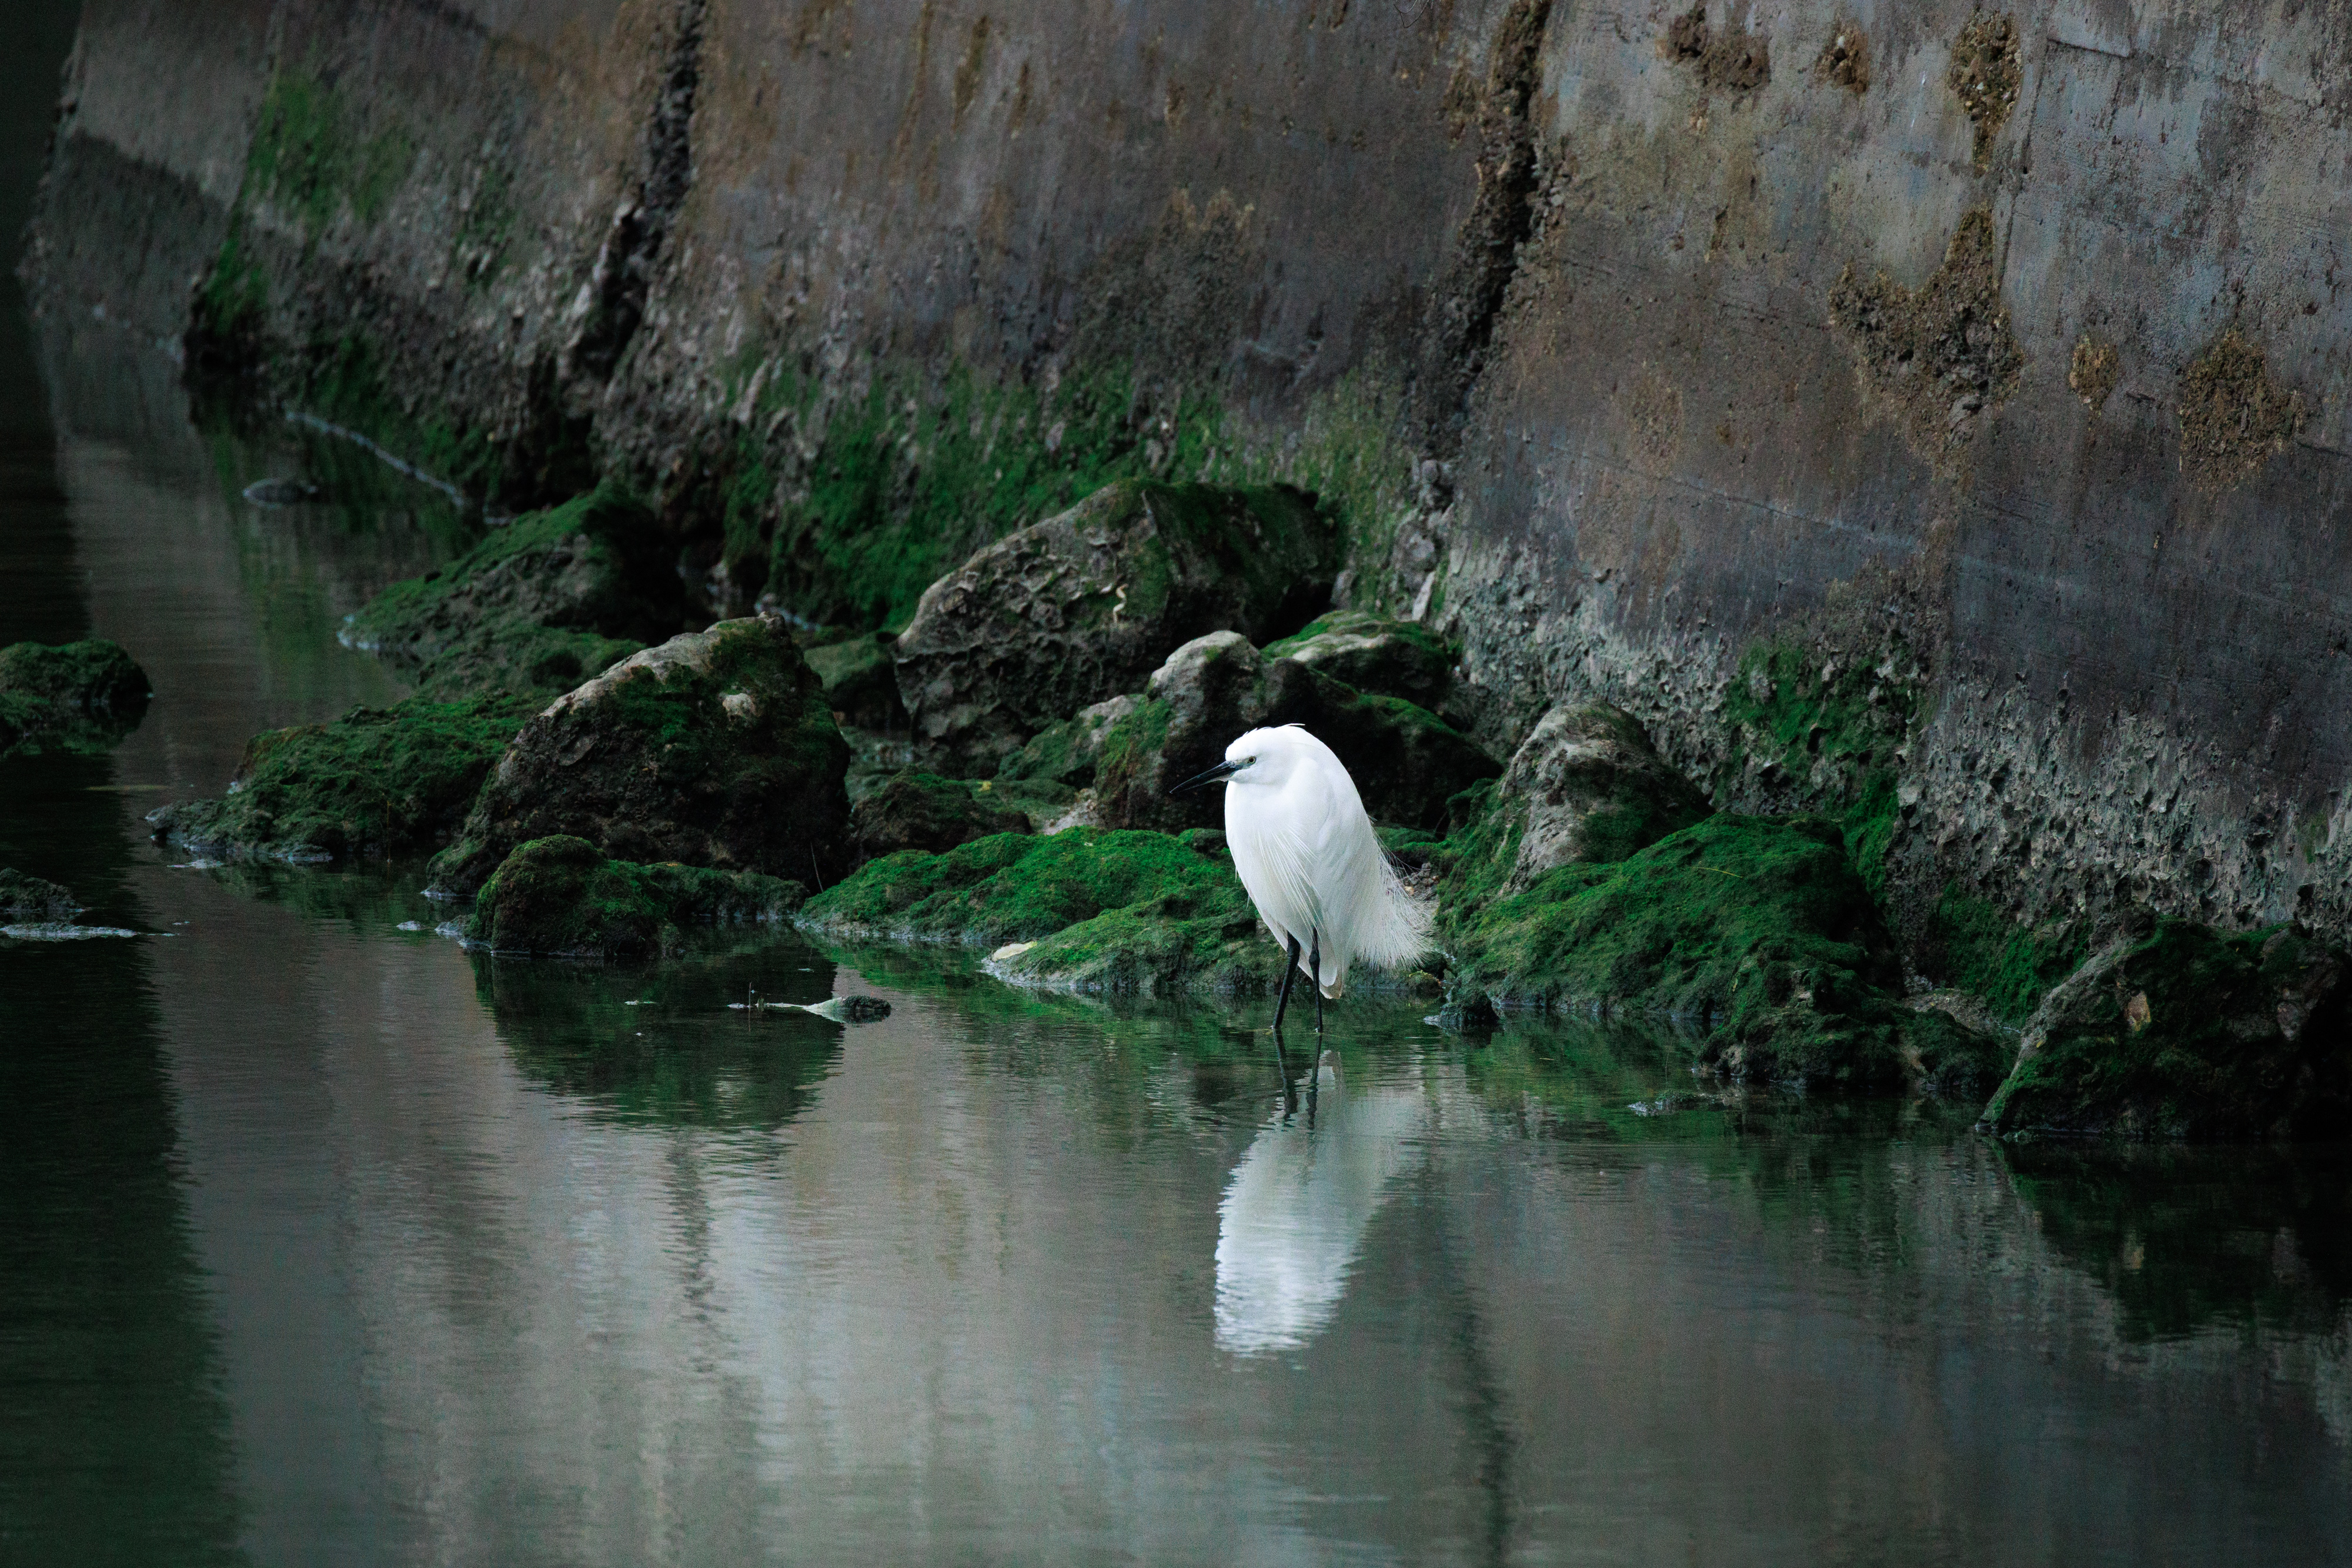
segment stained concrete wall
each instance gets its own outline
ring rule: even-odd
[[[2352,754],[2344,455],[2352,446],[2343,272],[2352,5],[2045,0],[2010,11],[2011,48],[1970,4],[1359,0],[1140,6],[1101,0],[248,0],[170,6],[91,0],[34,264],[53,309],[107,294],[146,331],[171,333],[236,213],[271,272],[271,328],[297,345],[358,323],[384,349],[404,394],[496,428],[525,489],[569,430],[665,496],[689,533],[714,454],[749,435],[786,470],[822,447],[824,413],[895,362],[1041,386],[1091,362],[1139,367],[1139,421],[1179,419],[1184,395],[1213,395],[1247,471],[1315,476],[1306,454],[1339,409],[1381,431],[1358,492],[1357,594],[1444,619],[1520,721],[1551,698],[1597,692],[1630,706],[1694,768],[1722,756],[1721,703],[1743,647],[1794,628],[1828,649],[1928,670],[1931,716],[1906,756],[1899,868],[1915,901],[1955,876],[2025,909],[2132,898],[2231,921],[2299,912],[2340,929],[2352,915],[2338,819]],[[373,218],[255,186],[240,153],[274,73],[327,84],[352,145],[405,145],[404,172]],[[816,410],[761,423],[756,382],[780,366],[821,386]],[[1802,798],[1803,779],[1727,779],[1747,804]]]

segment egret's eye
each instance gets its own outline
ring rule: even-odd
[[[1241,766],[1244,768],[1255,766],[1257,760],[1255,755],[1244,759]]]

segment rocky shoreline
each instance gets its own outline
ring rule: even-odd
[[[1125,484],[974,556],[927,594],[907,632],[828,661],[841,636],[768,614],[681,630],[693,612],[652,549],[652,514],[615,486],[506,524],[444,569],[388,588],[350,619],[346,634],[413,678],[416,693],[390,707],[255,737],[228,794],[154,812],[154,833],[217,857],[309,862],[425,859],[467,945],[503,954],[657,959],[695,924],[787,920],[832,941],[957,944],[986,951],[985,971],[1015,987],[1096,993],[1265,995],[1281,967],[1226,856],[1217,808],[1166,792],[1254,725],[1304,722],[1349,762],[1391,853],[1437,915],[1435,948],[1411,972],[1363,977],[1365,989],[1426,997],[1439,1025],[1475,1034],[1525,1010],[1675,1020],[1697,1071],[1730,1083],[1846,1094],[1915,1092],[1972,1107],[2003,1137],[2315,1138],[2352,1132],[2352,956],[2293,925],[2234,933],[2138,912],[2101,926],[2025,929],[1990,911],[1948,899],[1908,943],[1887,872],[1895,756],[1918,722],[1899,662],[1818,665],[1789,646],[1759,650],[1727,707],[1725,769],[1705,783],[1672,765],[1630,713],[1597,704],[1552,707],[1501,755],[1487,748],[1499,700],[1427,624],[1301,604],[1252,622],[1258,640],[1182,615],[1123,614],[1144,581],[1165,605],[1223,579],[1221,564],[1184,565],[1183,517],[1250,517],[1261,549],[1312,561],[1322,523],[1310,497],[1271,513],[1198,486],[1176,506]],[[128,656],[19,647],[0,653],[0,671],[40,669],[60,713],[105,707]],[[1717,809],[1756,775],[1808,767],[1821,810],[1774,815]],[[888,659],[898,705],[873,698],[877,657]],[[906,715],[895,736],[850,720]],[[90,676],[87,693],[51,677],[68,665]]]

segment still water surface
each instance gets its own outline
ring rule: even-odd
[[[68,882],[135,940],[0,946],[0,1562],[509,1563],[2321,1563],[2352,1561],[2351,1178],[2342,1155],[2000,1149],[1932,1105],[1838,1106],[1762,1096],[1644,1116],[1633,1109],[1699,1086],[1640,1034],[1527,1028],[1465,1043],[1391,1006],[1338,1008],[1311,1099],[1286,1109],[1254,1013],[1024,998],[950,955],[815,950],[782,933],[719,937],[657,969],[491,961],[430,935],[438,915],[403,876],[197,867],[148,842],[141,818],[162,800],[219,789],[250,733],[398,695],[383,669],[333,642],[342,612],[457,547],[456,519],[328,446],[194,427],[164,356],[95,324],[55,323],[0,368],[0,423],[10,434],[0,640],[97,632],[127,643],[154,677],[149,718],[111,758],[0,762],[0,862]],[[848,1029],[802,1014],[730,1009],[751,991],[783,1001],[870,990],[894,1002],[887,1022]],[[330,504],[269,511],[239,498],[251,478],[298,471],[328,483]]]

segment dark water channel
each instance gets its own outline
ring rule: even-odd
[[[1285,1114],[1254,1019],[1208,1007],[1118,1009],[1013,994],[940,955],[817,952],[783,935],[721,939],[653,970],[488,961],[430,934],[436,914],[402,876],[199,866],[148,842],[141,818],[162,800],[220,789],[250,733],[397,695],[383,669],[334,643],[341,614],[457,544],[446,508],[327,444],[196,425],[164,353],[97,322],[24,327],[10,297],[0,350],[0,641],[104,633],[134,650],[157,690],[147,721],[112,758],[0,762],[0,862],[68,883],[132,939],[0,944],[0,1563],[1471,1562],[1696,1563],[2321,1563],[2352,1561],[2352,1169],[2340,1153],[2002,1150],[1930,1105],[1840,1106],[1764,1097],[1642,1114],[1695,1084],[1655,1040],[1532,1027],[1467,1043],[1423,1027],[1414,1008],[1339,1008],[1313,1113]],[[872,989],[897,1009],[869,1027],[729,1007],[752,990],[782,1000]],[[300,472],[326,485],[325,503],[268,510],[240,498],[252,478]]]

